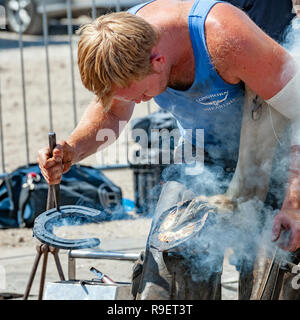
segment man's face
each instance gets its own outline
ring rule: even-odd
[[[132,82],[130,86],[125,88],[115,87],[114,90],[114,98],[118,100],[125,101],[132,101],[136,103],[139,103],[143,101],[148,101],[154,97],[158,95],[164,91],[166,87],[166,82],[163,77],[159,74],[152,74],[147,76],[143,79],[139,81]]]
[[[117,86],[113,87],[114,98],[118,100],[139,103],[143,101],[148,101],[158,95],[165,91],[168,85],[169,79],[169,75],[170,71],[167,65],[165,56],[159,53],[159,51],[155,46],[152,50],[151,60],[151,64],[153,73],[148,75],[141,80],[132,82],[129,86],[125,88],[121,88]]]

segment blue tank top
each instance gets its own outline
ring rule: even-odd
[[[161,108],[171,112],[176,119],[182,135],[195,145],[196,129],[204,129],[204,147],[210,158],[215,159],[231,160],[236,164],[238,157],[239,146],[242,115],[242,106],[244,98],[244,87],[243,83],[232,85],[225,82],[219,75],[215,69],[210,58],[206,43],[204,26],[206,18],[212,7],[216,4],[223,1],[203,0],[196,0],[193,5],[189,13],[188,20],[189,31],[191,39],[195,61],[195,78],[191,87],[184,91],[175,90],[169,87],[161,94],[154,98],[155,101]],[[133,7],[128,11],[134,14],[144,6],[154,1],[155,0]]]

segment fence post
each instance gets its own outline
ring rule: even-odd
[[[19,26],[20,26],[18,31],[19,39],[20,56],[21,64],[22,85],[23,106],[24,119],[25,133],[25,140],[26,156],[26,160],[28,166],[29,164],[29,151],[28,130],[27,109],[26,100],[26,96],[25,77],[24,66],[23,45],[23,38],[21,24],[19,20]],[[19,18],[20,10],[20,0],[18,0],[18,16]]]
[[[1,5],[0,6],[0,29],[3,29],[3,31],[6,27],[6,16],[5,7]]]
[[[69,0],[67,0],[67,9],[68,29],[69,42],[70,52],[70,57],[71,71],[72,91],[73,110],[74,120],[74,127],[76,127],[77,123],[77,118],[76,101],[75,88],[74,69],[73,49],[72,42],[72,32],[73,34],[72,20],[71,1]]]
[[[1,144],[1,149],[2,167],[2,173],[5,173],[5,161],[4,144],[3,127],[2,109],[2,102],[1,85],[1,77],[0,79],[0,126]]]
[[[121,11],[120,0],[116,0],[116,2],[115,7],[117,12]]]
[[[96,7],[95,0],[92,0],[92,19],[95,20],[96,18]]]
[[[55,131],[53,129],[53,117],[52,108],[51,89],[50,72],[49,61],[48,42],[48,24],[47,20],[46,7],[45,0],[42,0],[43,8],[43,34],[45,50],[46,64],[47,81],[48,97],[49,117],[49,131],[51,132]]]

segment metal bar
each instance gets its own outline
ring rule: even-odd
[[[26,102],[26,97],[25,78],[24,64],[23,47],[23,39],[22,35],[21,24],[19,20],[20,26],[18,31],[19,39],[20,57],[21,63],[22,87],[23,107],[24,116],[25,134],[25,139],[26,157],[27,165],[29,165],[29,151],[28,132],[27,109]],[[20,14],[20,0],[18,0],[18,18]]]
[[[74,127],[76,127],[77,123],[77,115],[76,104],[75,87],[74,68],[73,50],[72,41],[72,32],[73,34],[72,21],[71,2],[70,0],[67,0],[67,9],[68,29],[69,42],[70,52],[70,57],[71,71],[72,91],[73,110],[74,122]]]
[[[136,261],[139,257],[139,253],[127,253],[121,252],[105,251],[95,250],[97,249],[91,250],[84,249],[80,250],[71,250],[69,253],[69,258],[78,258],[97,259],[118,260]]]
[[[106,170],[119,169],[130,168],[130,164],[120,164],[116,165],[108,165],[100,166],[96,166],[93,168],[100,170]]]
[[[69,251],[68,262],[68,279],[71,280],[75,280],[76,278],[76,259],[71,257],[70,256],[70,252],[72,251]]]
[[[121,11],[120,0],[116,0],[116,2],[115,7],[117,12]]]
[[[42,1],[43,13],[43,36],[45,49],[46,65],[47,80],[48,98],[49,118],[49,129],[52,133],[53,129],[53,119],[52,108],[51,89],[50,72],[49,61],[48,42],[48,24],[47,20],[46,7],[45,0]]]
[[[5,159],[4,144],[3,127],[2,109],[2,103],[1,86],[1,80],[0,82],[0,126],[1,144],[1,150],[2,168],[2,172],[5,173]],[[0,177],[1,179],[1,174]],[[7,174],[6,175],[7,177]]]
[[[68,276],[69,280],[75,280],[76,278],[76,258],[87,259],[97,259],[116,260],[135,261],[139,258],[139,254],[135,253],[114,252],[108,251],[101,251],[96,249],[92,249],[86,250],[88,249],[82,249],[78,250],[69,250],[68,255]]]
[[[27,300],[32,286],[33,280],[34,280],[37,269],[42,253],[40,249],[40,246],[37,247],[37,252],[35,258],[35,259],[32,270],[31,271],[30,275],[23,298],[25,300]]]
[[[46,275],[47,266],[48,256],[48,246],[45,245],[42,249],[42,253],[44,254],[42,268],[40,282],[38,297],[38,300],[42,300],[43,296],[44,287]]]
[[[96,18],[96,5],[95,0],[92,0],[92,19],[95,20]]]
[[[46,209],[48,210],[54,208],[52,207],[56,207],[56,210],[59,211],[59,199],[60,185],[58,184],[54,185],[48,185],[48,192]],[[54,156],[53,155],[53,149],[55,148],[56,144],[56,136],[55,132],[50,132],[48,135],[49,143],[50,157]]]
[[[53,248],[55,249],[50,248],[50,250],[52,253],[54,257],[55,262],[59,276],[61,281],[65,281],[65,279],[62,267],[60,262],[59,255],[58,256],[59,249]]]

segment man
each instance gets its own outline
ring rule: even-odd
[[[194,145],[196,129],[204,129],[204,143],[206,162],[209,166],[209,173],[217,177],[209,184],[206,176],[195,186],[190,186],[196,194],[204,194],[209,197],[226,192],[227,201],[257,196],[264,201],[266,180],[262,160],[266,154],[272,160],[272,154],[260,152],[260,144],[250,144],[244,141],[255,137],[256,141],[275,141],[274,137],[262,130],[249,135],[243,120],[243,108],[244,86],[272,106],[276,116],[291,120],[293,128],[289,180],[283,205],[274,220],[273,240],[279,239],[281,227],[291,232],[289,243],[280,245],[283,250],[294,251],[300,247],[300,205],[299,184],[300,162],[298,155],[300,148],[299,133],[299,71],[295,61],[288,52],[256,26],[242,11],[229,4],[210,0],[186,1],[156,0],[131,10],[135,15],[128,13],[115,13],[101,17],[81,29],[82,34],[78,49],[78,61],[82,81],[87,88],[95,93],[96,98],[87,109],[78,125],[67,140],[58,144],[50,159],[48,148],[40,150],[38,160],[42,172],[48,183],[53,184],[59,183],[62,175],[73,164],[96,152],[103,142],[96,139],[97,133],[100,129],[111,128],[118,134],[118,121],[128,121],[132,115],[134,104],[154,98],[161,107],[173,113],[185,140]],[[213,263],[217,270],[209,279],[209,285],[195,298],[219,298],[219,291],[213,288],[220,285],[219,268],[221,257],[217,256]],[[148,259],[162,259],[161,255],[149,251]],[[162,211],[167,208],[159,203],[154,225]],[[161,296],[166,298],[171,283],[161,290]],[[172,205],[180,199],[177,195],[171,202],[166,196],[167,204]],[[161,196],[172,195],[167,185]],[[254,181],[240,184],[249,177],[257,177]],[[234,177],[226,173],[237,167]],[[251,170],[259,162],[260,170]],[[142,293],[149,289],[146,283],[142,289]],[[275,122],[273,129],[282,128]],[[263,122],[262,129],[266,127]]]

